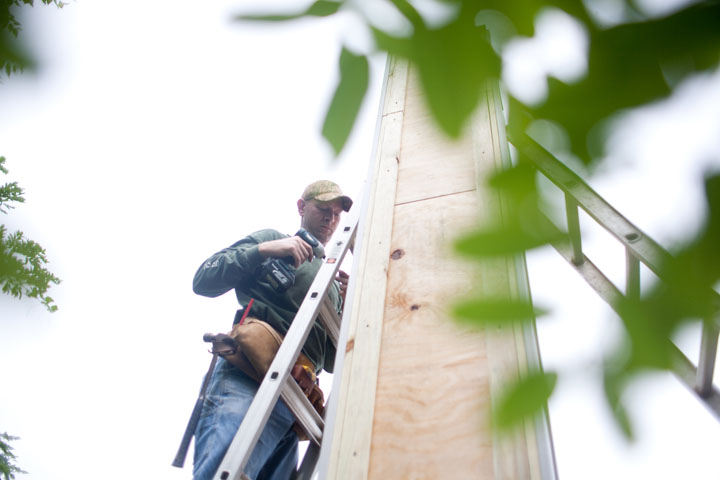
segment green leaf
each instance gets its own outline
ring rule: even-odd
[[[540,215],[539,206],[540,201],[536,185],[537,170],[528,162],[524,161],[520,156],[520,163],[510,168],[502,170],[491,176],[487,182],[488,186],[498,191],[505,199],[508,202],[511,209],[510,215],[516,214],[519,215],[524,211],[526,215],[535,216]]]
[[[11,436],[6,433],[0,433],[0,476],[4,477],[4,480],[12,480],[16,478],[14,473],[20,473],[25,474],[28,473],[15,465],[16,456],[13,451],[13,447],[9,443],[20,438],[18,437]]]
[[[395,56],[408,59],[416,66],[429,109],[441,129],[451,137],[456,138],[461,135],[463,127],[477,106],[488,78],[500,78],[500,59],[490,44],[486,29],[475,26],[475,10],[461,10],[457,17],[443,27],[428,30],[419,20],[413,23],[414,30],[411,37],[395,37],[376,29],[373,32],[378,48]]]
[[[537,316],[544,315],[547,311],[536,308],[528,301],[503,299],[472,299],[455,304],[452,309],[452,313],[455,318],[461,322],[479,326],[484,326],[520,323],[525,323],[530,321]]]
[[[418,11],[409,1],[405,0],[390,0],[390,4],[391,2],[403,16],[405,16],[415,29],[425,28],[425,23],[422,17]]]
[[[625,383],[629,373],[627,371],[615,372],[606,368],[604,379],[604,390],[607,402],[615,421],[627,440],[634,441],[634,431],[626,408],[621,399],[622,393],[624,389]]]
[[[413,40],[409,37],[396,37],[388,34],[378,29],[370,27],[377,47],[377,48],[390,54],[398,57],[408,59],[413,57]]]
[[[606,123],[624,110],[666,98],[672,91],[663,70],[664,65],[676,65],[676,81],[690,74],[716,67],[720,58],[720,2],[698,2],[671,15],[651,20],[624,24],[604,30],[589,29],[588,74],[579,82],[569,85],[552,78],[548,80],[548,96],[545,104],[530,109],[535,118],[552,120],[565,128],[571,141],[573,152],[588,163],[604,155],[604,141],[608,134]]]
[[[554,389],[557,381],[557,374],[553,372],[534,371],[510,385],[500,397],[493,413],[494,424],[501,430],[507,430],[542,411]]]
[[[563,237],[562,233],[554,229],[546,228],[538,222],[534,228],[530,223],[521,226],[519,222],[513,225],[495,227],[470,233],[459,238],[455,243],[455,249],[458,253],[469,256],[482,258],[516,254],[528,250],[547,244]]]
[[[336,155],[342,150],[350,134],[368,87],[369,77],[369,66],[367,58],[362,55],[355,55],[344,47],[339,58],[340,80],[327,113],[322,130],[322,134],[331,145]]]
[[[463,127],[475,109],[488,79],[492,78],[497,79],[500,75],[500,60],[487,38],[485,28],[479,28],[460,16],[459,20],[437,30],[419,30],[415,35],[417,55],[412,59],[417,66],[420,79],[431,112],[444,132],[455,139],[461,135]]]
[[[624,296],[616,306],[625,327],[628,337],[629,345],[616,355],[620,358],[625,357],[624,362],[628,368],[638,369],[643,368],[662,369],[667,370],[672,369],[674,354],[671,342],[671,335],[684,317],[679,313],[677,304],[664,298],[657,302],[652,299],[631,299]]]
[[[6,229],[4,225],[0,225],[0,291],[21,299],[24,294],[31,298],[39,298],[46,293],[52,284],[59,284],[60,280],[45,268],[47,261],[45,250],[37,243],[24,237],[23,233],[18,231],[6,236]],[[50,312],[55,311],[52,298],[48,297],[48,299],[42,302]]]
[[[235,20],[242,21],[266,21],[271,22],[295,20],[305,17],[324,17],[336,14],[343,3],[324,0],[318,0],[309,7],[305,11],[291,14],[279,14],[239,15],[235,16]]]

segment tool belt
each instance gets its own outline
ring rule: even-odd
[[[232,343],[222,340],[222,335],[218,335],[213,348],[220,356],[258,382],[261,383],[273,360],[284,338],[274,328],[264,321],[249,316],[243,323],[236,324],[228,335],[235,341],[237,348],[227,347]],[[324,395],[318,385],[313,363],[301,352],[291,371],[291,375],[296,381],[317,412],[322,416],[324,409]],[[307,436],[297,422],[293,427],[300,440],[306,440]]]

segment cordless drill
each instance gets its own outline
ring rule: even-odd
[[[260,265],[259,269],[258,278],[266,282],[274,288],[279,293],[284,292],[295,283],[295,269],[291,266],[295,263],[293,257],[289,256],[282,258],[276,258],[272,257],[267,259]],[[304,228],[300,228],[295,235],[298,236],[312,247],[314,255],[321,258],[324,256],[324,248],[318,240]]]

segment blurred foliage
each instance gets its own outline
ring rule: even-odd
[[[10,480],[15,479],[15,473],[28,473],[21,469],[14,464],[15,458],[16,458],[13,452],[13,448],[10,444],[10,442],[18,439],[18,437],[11,436],[6,433],[2,433],[0,436],[0,474],[4,480]]]
[[[58,308],[51,297],[47,296],[47,292],[51,285],[60,283],[60,279],[46,269],[47,259],[45,250],[37,243],[24,237],[23,232],[18,231],[8,234],[4,225],[0,225],[0,285],[3,292],[20,299],[24,295],[39,300],[49,312],[54,312]],[[12,203],[24,203],[23,191],[16,182],[0,185],[0,212],[7,214],[9,209],[15,208]],[[0,172],[7,174],[8,170],[4,166],[5,158],[0,156]]]
[[[32,57],[23,46],[19,39],[22,27],[17,17],[17,9],[24,5],[34,6],[34,0],[0,0],[0,71],[9,76],[11,73],[18,73],[26,69],[33,69],[35,64]],[[41,0],[44,5],[54,4],[60,9],[66,4],[59,0]]]
[[[17,231],[6,236],[6,227],[0,224],[0,283],[3,292],[20,299],[24,295],[33,298],[37,298],[49,312],[55,312],[58,308],[51,297],[46,295],[51,283],[57,284],[61,281],[44,267],[47,262],[45,250],[38,244],[24,237],[24,233]],[[33,6],[35,0],[0,0],[0,74],[8,75],[21,73],[24,69],[33,69],[36,64],[19,39],[22,27],[16,16],[17,9],[23,5]],[[14,480],[17,473],[28,474],[14,463],[16,458],[10,442],[19,439],[6,433],[0,434],[0,476],[5,480]],[[21,203],[25,201],[22,188],[15,182],[0,185],[0,212],[6,214],[14,207],[13,203]],[[41,0],[45,5],[54,4],[61,9],[66,4],[59,0]],[[0,156],[0,173],[7,174],[4,157]]]
[[[340,57],[340,81],[338,85],[323,126],[322,133],[331,144],[336,154],[340,152],[346,142],[359,111],[366,93],[369,81],[369,67],[367,57],[360,55],[356,55],[343,47]]]
[[[57,284],[61,281],[44,267],[47,263],[46,252],[40,245],[24,236],[23,232],[17,231],[8,234],[4,225],[0,225],[0,284],[2,292],[21,299],[23,295],[38,299],[50,313],[58,309],[51,297],[47,296],[47,291],[52,284]],[[26,5],[33,6],[35,0],[0,0],[0,72],[6,75],[17,74],[24,70],[34,68],[35,63],[23,44],[21,36],[22,26],[17,16],[19,8]],[[0,185],[0,212],[7,214],[9,209],[15,208],[12,203],[24,203],[23,191],[16,182]],[[47,5],[54,4],[60,9],[66,4],[59,0],[40,0]],[[4,167],[5,157],[0,157],[0,172],[7,174],[8,170]]]
[[[531,302],[522,300],[474,298],[459,302],[454,305],[452,310],[453,316],[461,322],[485,327],[504,326],[514,323],[522,323],[527,321],[527,319],[543,315],[548,312],[540,308],[533,306]]]
[[[557,374],[552,372],[531,371],[513,383],[507,385],[506,389],[501,395],[493,414],[494,424],[501,430],[511,429],[521,420],[531,417],[544,408],[555,387],[557,380]]]
[[[679,82],[691,76],[717,69],[720,58],[720,0],[687,1],[664,13],[652,13],[637,0],[439,0],[433,1],[386,0],[409,27],[391,31],[377,27],[384,24],[374,16],[387,14],[352,0],[317,1],[301,12],[285,15],[242,15],[241,20],[275,21],[342,14],[356,15],[370,32],[374,51],[350,53],[344,46],[340,57],[341,78],[323,128],[323,134],[338,154],[349,136],[361,93],[366,90],[367,76],[359,58],[380,51],[410,61],[417,70],[427,105],[439,128],[454,139],[463,133],[489,82],[497,83],[502,77],[502,54],[510,41],[534,36],[537,17],[547,9],[561,10],[580,25],[588,40],[587,70],[581,79],[568,83],[549,77],[547,98],[537,104],[526,104],[509,94],[509,137],[521,138],[533,121],[548,121],[566,133],[571,153],[592,168],[602,161],[611,122],[626,111],[667,98]],[[613,306],[620,315],[626,330],[625,340],[607,359],[604,371],[606,398],[623,432],[631,438],[633,427],[623,404],[623,391],[637,374],[650,369],[673,370],[676,353],[669,340],[687,321],[711,321],[718,311],[717,293],[712,290],[720,278],[720,176],[707,176],[708,215],[705,229],[661,268],[663,281],[638,300],[626,299]],[[536,170],[521,150],[515,166],[492,179],[489,186],[504,196],[503,221],[493,221],[457,241],[457,251],[477,260],[513,255],[558,239],[566,234],[544,220],[542,198],[536,187]],[[533,373],[511,386],[496,409],[496,424],[507,426],[540,409],[555,385],[555,374]],[[505,299],[470,299],[456,306],[454,313],[464,321],[486,326],[531,321],[536,313],[532,306]],[[596,14],[599,8],[621,4],[624,15],[608,27]],[[443,15],[428,15],[428,3],[442,7]]]

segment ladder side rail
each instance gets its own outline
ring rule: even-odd
[[[239,480],[244,475],[243,471],[277,400],[286,382],[292,368],[311,329],[331,282],[335,277],[357,227],[359,208],[352,208],[348,219],[344,222],[345,226],[335,233],[329,243],[337,246],[338,240],[343,248],[333,248],[330,254],[326,251],[326,257],[310,287],[276,355],[257,392],[216,473],[214,480]]]
[[[535,164],[539,171],[566,193],[573,197],[579,206],[585,211],[599,224],[619,240],[631,254],[662,279],[664,275],[660,267],[666,262],[672,260],[671,254],[622,215],[593,190],[576,174],[536,142],[526,135],[520,135],[514,134],[510,139],[519,151]],[[710,289],[710,294],[714,299],[714,303],[720,313],[720,294]],[[714,324],[720,329],[720,315],[716,315],[713,320]]]
[[[298,472],[298,480],[307,480],[311,478],[326,479],[328,472],[331,455],[331,448],[334,441],[334,425],[337,420],[344,365],[352,315],[352,306],[355,301],[356,289],[359,280],[358,273],[362,270],[361,261],[363,249],[368,247],[364,246],[365,231],[368,227],[368,222],[365,220],[357,224],[351,245],[357,250],[353,250],[353,257],[352,274],[349,280],[340,326],[338,345],[342,353],[336,354],[331,392],[325,404],[324,417],[326,426],[323,443],[319,448],[317,454],[313,451],[313,444],[309,446],[310,457],[305,456]],[[371,182],[366,182],[359,217],[367,220],[371,195]],[[375,144],[377,149],[377,138],[379,130],[380,120],[378,121]],[[389,70],[390,62],[388,59],[385,69]],[[382,106],[378,117],[382,118]],[[382,88],[384,98],[386,88]],[[372,173],[372,161],[369,168]],[[388,76],[386,71],[385,82]],[[380,105],[384,105],[381,100]],[[368,178],[372,178],[371,173]]]
[[[558,480],[557,464],[554,450],[548,405],[546,402],[540,414],[533,419],[535,445],[537,449],[537,459],[539,470],[539,480]],[[512,161],[508,141],[508,133],[505,127],[506,121],[499,84],[495,82],[488,82],[488,107],[491,119],[490,126],[496,130],[496,136],[499,142],[500,163],[501,169],[509,169],[512,165]],[[535,318],[529,324],[524,324],[521,328],[526,359],[528,367],[543,371]],[[528,301],[532,301],[527,270],[526,256],[524,252],[515,256],[514,262],[516,283],[519,297]],[[582,252],[579,221],[578,217],[577,204],[566,203],[568,225],[572,223],[574,211],[576,240],[573,244],[582,259]]]
[[[689,389],[694,392],[705,406],[720,420],[720,392],[712,383],[712,370],[707,368],[711,365],[696,367],[680,350],[675,344],[668,340],[674,353],[675,359],[673,371],[678,379]],[[566,240],[560,240],[552,243],[556,251],[567,261],[610,307],[619,314],[616,308],[623,296],[621,292],[586,255],[581,264],[575,264],[574,259],[574,253],[572,245]],[[697,380],[701,372],[701,368],[705,368],[704,374],[706,379],[709,374],[709,381],[704,384],[707,391],[703,392],[697,388]],[[555,227],[550,219],[544,216],[543,220],[551,227]],[[708,345],[708,357],[712,352],[712,345]],[[708,322],[713,330],[717,332],[713,323]],[[717,333],[714,337],[717,344]],[[711,334],[707,337],[713,338]]]
[[[644,264],[660,277],[660,268],[662,264],[671,258],[670,254],[652,239],[618,212],[576,174],[536,142],[526,135],[516,135],[511,135],[510,140],[523,155],[534,163],[540,172],[567,194],[574,198],[575,202],[599,224],[614,236]]]

